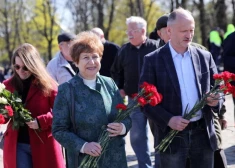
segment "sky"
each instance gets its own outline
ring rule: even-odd
[[[73,30],[73,28],[74,24],[72,20],[72,16],[68,8],[65,7],[65,5],[66,1],[64,0],[55,0],[56,3],[57,13],[59,17],[60,25],[64,31],[68,31],[69,32],[74,33]]]

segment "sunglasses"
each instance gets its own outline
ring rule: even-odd
[[[28,68],[25,66],[21,67],[20,65],[15,64],[14,66],[15,70],[23,69],[21,70],[25,71],[28,71]]]

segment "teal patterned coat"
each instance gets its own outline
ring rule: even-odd
[[[104,76],[97,75],[96,86],[95,90],[90,88],[83,83],[83,79],[77,75],[69,81],[59,86],[58,94],[56,98],[54,103],[53,114],[53,122],[52,129],[53,135],[58,142],[64,147],[65,147],[68,153],[68,168],[74,168],[75,162],[74,158],[77,154],[79,166],[82,159],[86,154],[80,153],[81,148],[85,142],[97,142],[103,126],[114,121],[118,111],[115,107],[118,104],[123,102],[116,85],[112,79]],[[104,156],[99,162],[99,168],[127,168],[127,163],[126,159],[124,135],[115,137],[111,142],[109,147]],[[71,96],[69,83],[71,83],[73,87],[74,93],[73,91],[75,102],[75,110],[76,135],[72,129],[72,125],[70,117],[71,101]],[[129,117],[122,121],[125,126],[128,133],[131,126],[131,120]]]

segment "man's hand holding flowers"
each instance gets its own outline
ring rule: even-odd
[[[203,96],[200,101],[196,103],[192,109],[187,113],[184,114],[184,116],[175,116],[171,118],[168,124],[168,126],[172,128],[172,129],[166,136],[159,144],[156,148],[159,152],[164,152],[168,147],[174,138],[178,133],[180,131],[184,130],[185,128],[188,124],[190,119],[194,117],[197,111],[201,110],[205,105],[207,105],[216,110],[219,104],[219,100],[221,99],[221,95],[223,95],[232,94],[234,98],[235,96],[235,86],[231,85],[230,81],[231,82],[235,82],[235,74],[225,71],[225,72],[218,74],[214,74],[213,77],[215,81],[214,85],[209,92],[204,95]],[[226,126],[226,121],[224,121],[224,125]]]
[[[188,125],[190,121],[185,119],[181,116],[174,116],[169,120],[168,125],[169,127],[174,130],[180,131],[184,130],[187,125]]]
[[[207,105],[212,106],[210,107],[214,107],[217,106],[219,102],[220,96],[219,94],[211,94],[207,97],[206,102],[207,100]]]
[[[168,125],[171,129],[179,131],[183,131],[187,126],[190,122],[189,120],[185,119],[181,116],[174,116],[169,120]],[[211,94],[207,97],[206,101],[208,106],[215,107],[217,106],[219,102],[220,96],[219,94]]]

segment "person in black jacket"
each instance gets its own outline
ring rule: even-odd
[[[101,28],[96,27],[91,30],[91,31],[97,35],[100,39],[104,46],[103,56],[102,57],[101,64],[101,68],[99,72],[100,74],[101,75],[109,77],[111,77],[111,72],[110,74],[111,67],[120,48],[118,45],[105,39],[104,34],[104,33]]]
[[[230,73],[235,73],[235,49],[234,45],[235,37],[235,32],[234,32],[230,34],[224,41],[222,45],[223,49],[223,53],[224,65],[224,70],[227,71],[232,72]]]
[[[224,41],[222,45],[223,51],[224,70],[224,71],[228,71],[232,73],[235,73],[235,49],[234,45],[235,37],[235,32],[232,33],[228,36],[227,37]],[[235,105],[235,100],[233,97],[233,99]],[[234,117],[235,115],[235,109],[234,111]],[[235,83],[233,83],[231,84],[235,85]]]
[[[0,82],[3,82],[5,80],[4,75],[4,68],[2,67],[0,67]]]
[[[128,102],[131,103],[133,94],[138,92],[138,85],[140,74],[142,67],[143,63],[143,59],[145,55],[157,49],[159,45],[159,41],[151,40],[146,37],[146,30],[147,24],[145,20],[140,17],[132,16],[126,19],[127,29],[126,33],[128,37],[129,42],[123,45],[119,51],[118,56],[117,56],[111,69],[111,73],[112,77],[117,84],[120,90],[120,92],[123,97],[128,96]],[[132,127],[130,131],[130,138],[132,147],[137,157],[139,168],[148,168],[152,167],[150,157],[149,142],[147,124],[147,118],[142,112],[140,108],[138,108],[131,113]]]

